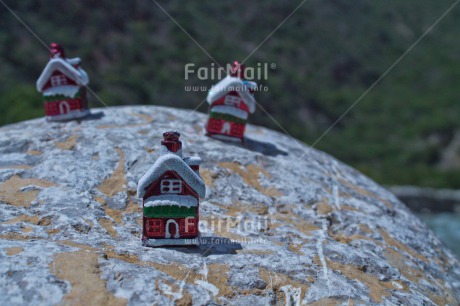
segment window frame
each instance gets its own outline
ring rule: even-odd
[[[163,194],[178,194],[182,193],[183,187],[182,180],[174,178],[166,178],[161,180],[160,185],[160,193]]]
[[[239,106],[241,102],[241,98],[238,96],[227,94],[224,100],[224,104],[227,105],[232,106],[239,107]]]
[[[152,236],[164,235],[165,231],[163,227],[163,220],[159,219],[149,219],[151,220],[147,220],[147,224],[146,229],[147,235]]]
[[[52,88],[53,87],[67,85],[67,79],[65,75],[59,74],[60,75],[56,75],[52,76],[50,80]]]

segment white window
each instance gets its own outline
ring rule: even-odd
[[[65,85],[67,84],[67,80],[65,76],[63,75],[58,75],[51,77],[51,84],[53,87],[56,86]]]
[[[182,190],[182,181],[178,179],[163,179],[161,182],[161,193],[180,193]]]
[[[227,95],[224,101],[224,104],[238,107],[241,99],[239,97],[231,95]]]

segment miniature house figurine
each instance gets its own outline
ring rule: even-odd
[[[60,121],[81,118],[89,114],[88,104],[86,96],[86,86],[89,82],[88,74],[80,67],[81,60],[78,58],[66,59],[64,50],[59,44],[51,43],[50,48],[50,59],[37,81],[36,86],[38,91],[42,93],[44,102],[46,119],[50,121]]]
[[[147,246],[186,245],[198,244],[199,230],[198,224],[199,220],[199,198],[205,196],[205,185],[199,173],[199,167],[202,160],[198,157],[182,157],[181,141],[179,140],[180,134],[176,132],[167,132],[163,134],[162,149],[162,154],[139,181],[137,191],[138,197],[143,199],[142,203],[143,209],[143,221],[142,238],[143,244]]]
[[[245,128],[249,113],[254,113],[256,102],[253,93],[258,84],[248,81],[244,79],[244,72],[245,66],[235,61],[231,73],[210,89],[207,97],[207,101],[210,105],[209,110],[209,117],[206,126],[206,131],[208,136],[221,139],[243,141]]]

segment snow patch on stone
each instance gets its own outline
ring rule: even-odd
[[[206,281],[200,280],[195,280],[195,284],[196,284],[204,288],[213,294],[213,296],[217,296],[219,293],[219,289],[210,283]]]
[[[280,290],[284,292],[285,296],[285,305],[296,306],[300,306],[301,304],[300,298],[301,290],[300,288],[296,288],[290,285],[288,285],[280,287]]]

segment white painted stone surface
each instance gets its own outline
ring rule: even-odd
[[[458,261],[430,230],[390,193],[369,179],[325,153],[313,150],[276,132],[248,125],[245,144],[228,143],[205,137],[203,127],[207,116],[203,114],[163,107],[142,106],[92,109],[93,113],[104,112],[104,117],[93,116],[80,122],[48,123],[43,118],[0,127],[0,300],[3,305],[45,305],[72,301],[77,303],[72,292],[80,292],[90,299],[98,286],[75,281],[79,273],[103,282],[104,297],[129,305],[160,304],[186,304],[283,305],[287,302],[293,305],[350,305],[351,301],[361,305],[411,305],[458,304],[460,300],[460,272]],[[135,195],[137,182],[159,156],[162,133],[169,130],[179,130],[185,153],[202,157],[201,174],[206,183],[206,196],[201,203],[201,246],[193,248],[150,248],[142,246],[140,239],[141,212]],[[81,270],[62,264],[59,257],[82,256]],[[97,256],[97,263],[85,272],[91,257]]]

